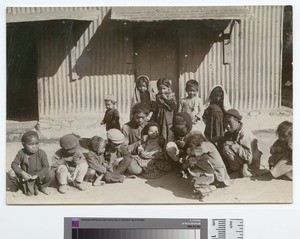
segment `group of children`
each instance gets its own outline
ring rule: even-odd
[[[197,96],[199,87],[198,82],[190,79],[186,84],[187,96],[179,101],[179,105],[172,90],[172,82],[168,79],[162,78],[157,81],[158,92],[155,96],[149,88],[149,77],[142,75],[136,79],[136,84],[130,114],[130,121],[121,127],[119,121],[119,113],[116,107],[117,102],[114,96],[110,95],[105,98],[106,113],[101,123],[106,125],[107,139],[97,136],[91,138],[88,152],[83,152],[80,146],[80,140],[75,134],[68,134],[60,138],[60,148],[53,157],[51,165],[49,165],[46,153],[39,148],[39,135],[34,131],[27,131],[22,137],[23,148],[18,153],[11,165],[12,169],[8,173],[13,182],[27,195],[38,194],[38,190],[49,195],[48,187],[52,180],[56,179],[58,183],[58,191],[63,194],[67,192],[66,185],[70,184],[81,190],[87,190],[84,181],[92,182],[96,186],[112,183],[123,182],[126,177],[133,178],[138,175],[148,179],[157,178],[171,171],[176,172],[182,177],[188,178],[194,186],[195,193],[201,198],[207,195],[218,187],[230,186],[231,181],[227,173],[238,171],[242,177],[252,177],[258,172],[260,166],[261,152],[258,147],[258,142],[254,135],[243,127],[242,117],[238,111],[231,108],[228,97],[222,86],[217,86],[212,88],[205,103],[205,109],[203,114],[202,100]],[[279,126],[277,130],[278,139],[271,148],[270,167],[269,176],[276,178],[284,176],[292,181],[292,122],[284,121]],[[205,124],[204,134],[195,124],[202,120]]]

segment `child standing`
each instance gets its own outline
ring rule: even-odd
[[[67,134],[60,138],[60,143],[61,149],[58,150],[53,157],[53,163],[51,167],[54,171],[56,173],[56,177],[58,181],[59,185],[58,191],[63,194],[66,193],[66,186],[68,182],[72,182],[75,187],[82,191],[86,190],[83,180],[86,174],[88,169],[88,165],[86,161],[84,156],[80,150],[79,139],[73,134]]]
[[[225,127],[224,128],[223,119],[224,113],[229,109],[231,108],[228,97],[225,91],[222,86],[219,85],[212,88],[207,99],[205,103],[206,108],[203,115],[203,120],[206,126],[205,127],[204,134],[206,138],[210,141],[216,141],[219,137],[223,136]]]
[[[131,104],[131,110],[133,106],[138,103],[141,103],[143,108],[150,113],[148,115],[146,118],[146,119],[148,122],[151,118],[153,114],[154,110],[155,99],[155,95],[152,94],[149,89],[149,80],[148,76],[144,75],[142,75],[138,77],[135,82],[136,84],[135,88],[134,93]],[[130,115],[131,117],[132,115],[132,109]]]
[[[119,113],[116,107],[117,102],[115,97],[112,95],[108,95],[105,99],[105,104],[107,111],[106,109],[105,115],[101,123],[101,125],[106,124],[106,131],[108,131],[110,129],[115,128],[120,130],[119,115]]]
[[[193,124],[196,124],[198,120],[199,121],[201,120],[201,116],[202,104],[201,100],[197,95],[199,89],[199,85],[197,81],[195,80],[190,80],[186,82],[186,87],[185,89],[188,95],[180,100],[178,112],[185,112],[189,113],[192,119]]]
[[[21,141],[22,140],[23,149],[19,150],[14,160],[11,165],[12,170],[9,171],[8,174],[10,178],[16,186],[21,187],[22,191],[27,195],[30,196],[33,194],[38,195],[38,190],[42,192],[47,195],[51,193],[49,191],[47,188],[50,184],[53,179],[54,179],[55,175],[49,168],[49,164],[46,153],[41,149],[39,149],[39,137],[36,131],[28,131],[23,134]]]
[[[173,138],[173,133],[170,129],[172,125],[173,117],[176,112],[177,106],[175,95],[172,91],[172,85],[171,80],[164,78],[162,78],[157,81],[157,87],[159,92],[157,93],[156,98],[156,108],[153,120],[159,125],[160,125],[161,129],[160,135],[161,135],[168,141],[172,140]]]
[[[279,125],[276,132],[278,136],[278,140],[276,140],[270,149],[271,157],[270,155],[269,162],[270,172],[275,179],[284,175],[285,176],[289,179],[292,180],[293,175],[292,164],[292,148],[293,150],[292,142],[292,138],[293,132],[292,134],[293,127],[292,123],[288,121],[285,121],[280,124]]]

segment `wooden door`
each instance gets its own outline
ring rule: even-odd
[[[178,97],[178,81],[179,77],[178,60],[178,53],[177,30],[173,23],[169,22],[154,22],[152,23],[136,23],[134,26],[134,65],[136,76],[143,75],[147,75],[150,79],[151,86],[156,90],[156,81],[160,78],[167,78],[173,81],[173,90]]]

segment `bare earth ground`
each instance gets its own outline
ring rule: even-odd
[[[55,187],[50,187],[51,195],[47,196],[41,193],[37,196],[27,197],[20,192],[11,192],[11,183],[7,180],[7,203],[10,204],[188,204],[211,203],[292,203],[293,182],[289,181],[274,179],[266,182],[266,176],[262,176],[255,178],[243,178],[233,179],[233,183],[230,187],[218,189],[205,198],[201,201],[194,197],[192,187],[187,179],[177,177],[173,172],[158,179],[147,180],[142,178],[130,179],[126,179],[124,183],[114,184],[107,184],[103,186],[94,187],[89,183],[87,184],[88,190],[83,192],[69,186],[67,194],[61,195]],[[277,124],[284,120],[293,120],[291,115],[276,118],[272,117],[272,122],[262,122],[263,125],[269,124],[271,129],[262,129],[253,131],[259,141],[260,149],[263,153],[261,165],[262,169],[266,167],[269,155],[269,148],[276,139],[275,130]],[[7,161],[6,170],[10,170],[10,164],[21,145],[17,136],[13,136],[16,131],[16,124],[12,123],[7,127]],[[58,139],[64,132],[51,130],[52,134],[45,130],[45,135],[53,135],[53,137],[47,137],[41,140],[40,147],[47,152],[49,159],[58,148]],[[102,128],[91,128],[87,134],[87,130],[80,129],[85,135],[79,134],[83,137],[91,137],[96,134],[101,135],[105,135]],[[29,127],[26,123],[22,124],[18,124],[18,131],[22,132]],[[251,118],[247,124],[251,125]]]

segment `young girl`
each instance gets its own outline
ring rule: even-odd
[[[173,117],[176,112],[177,106],[175,95],[172,91],[172,85],[171,80],[166,79],[164,78],[160,78],[157,82],[157,87],[159,92],[157,93],[156,98],[156,108],[155,113],[153,118],[156,123],[161,127],[161,130],[160,135],[161,135],[168,141],[172,140],[173,138],[173,133],[170,129],[172,125],[172,123]]]
[[[195,80],[191,80],[187,81],[186,86],[187,97],[181,99],[179,105],[178,112],[185,112],[189,113],[192,119],[193,124],[196,124],[198,120],[199,122],[201,119],[201,114],[202,104],[201,99],[197,96],[199,85],[197,81]]]
[[[225,111],[231,108],[230,105],[228,97],[223,87],[218,85],[212,88],[206,101],[205,104],[206,109],[205,110],[202,118],[206,126],[204,132],[205,137],[209,140],[213,142],[214,141],[219,137],[223,136],[225,127],[224,128],[223,119]]]
[[[293,127],[292,123],[288,121],[283,121],[278,127],[276,132],[278,136],[278,138],[274,143],[270,149],[271,157],[270,155],[269,162],[270,172],[274,178],[278,178],[279,177],[284,176],[288,179],[292,180],[293,173],[292,168],[292,148],[293,150],[292,141],[292,134]]]
[[[142,173],[141,175],[145,178],[157,178],[161,176],[167,172],[171,170],[172,166],[171,162],[167,160],[165,152],[163,150],[165,147],[165,139],[159,135],[159,126],[154,122],[149,122],[143,130],[143,134],[145,134],[146,138],[145,142],[141,144],[138,148],[138,155],[137,159],[138,164],[142,167]]]
[[[144,109],[148,111],[149,113],[145,120],[149,121],[150,120],[153,114],[154,110],[155,99],[155,95],[149,91],[149,80],[148,76],[144,75],[142,75],[138,77],[135,82],[136,84],[135,88],[134,93],[131,104],[131,111],[130,116],[132,116],[132,107],[137,103],[141,103]]]
[[[119,115],[119,113],[117,109],[116,108],[117,101],[115,97],[112,95],[108,95],[105,99],[105,104],[107,111],[106,109],[105,115],[101,123],[101,125],[106,124],[106,131],[108,131],[110,129],[115,128],[120,130]]]

